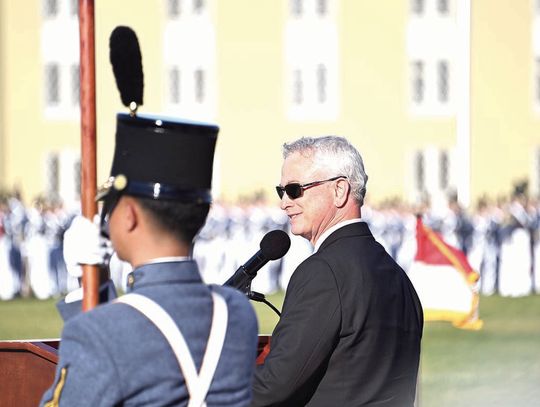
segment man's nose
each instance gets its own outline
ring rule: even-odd
[[[284,210],[292,205],[292,201],[289,196],[285,193],[284,193],[280,201],[280,207],[283,211]]]

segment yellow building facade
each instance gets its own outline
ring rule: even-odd
[[[540,30],[537,26],[540,13],[538,1],[432,0],[365,1],[361,0],[117,0],[110,2],[95,0],[98,181],[107,179],[114,146],[115,114],[126,110],[120,101],[109,61],[108,37],[117,25],[129,25],[138,34],[145,73],[144,113],[160,113],[211,121],[220,125],[215,167],[215,195],[230,202],[262,190],[274,201],[273,187],[280,181],[281,143],[306,135],[336,134],[346,136],[362,152],[369,177],[368,201],[376,203],[393,196],[415,203],[425,194],[440,202],[454,190],[465,205],[471,205],[481,196],[509,195],[515,182],[528,179],[531,194],[540,190]],[[0,189],[20,189],[27,203],[38,194],[59,194],[65,201],[77,202],[80,129],[78,108],[78,34],[76,0],[5,0],[0,3]]]

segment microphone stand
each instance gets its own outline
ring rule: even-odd
[[[272,304],[267,300],[266,299],[264,294],[257,292],[251,290],[251,282],[246,288],[246,294],[249,299],[257,302],[261,302],[265,304],[271,308],[278,316],[282,316],[279,310]]]

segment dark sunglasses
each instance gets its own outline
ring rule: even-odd
[[[298,183],[290,183],[284,186],[285,187],[280,186],[276,186],[276,190],[280,199],[282,199],[285,192],[290,199],[296,199],[302,196],[305,189],[342,178],[348,179],[346,176],[337,176],[332,178],[324,180],[311,182],[311,183],[302,184]]]

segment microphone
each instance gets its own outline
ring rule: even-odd
[[[236,288],[245,293],[249,293],[251,281],[257,276],[257,271],[265,265],[268,261],[278,259],[282,257],[286,254],[290,247],[291,242],[289,236],[283,230],[274,230],[267,233],[260,242],[260,250],[254,255],[243,265],[239,267],[233,275],[222,285]]]

